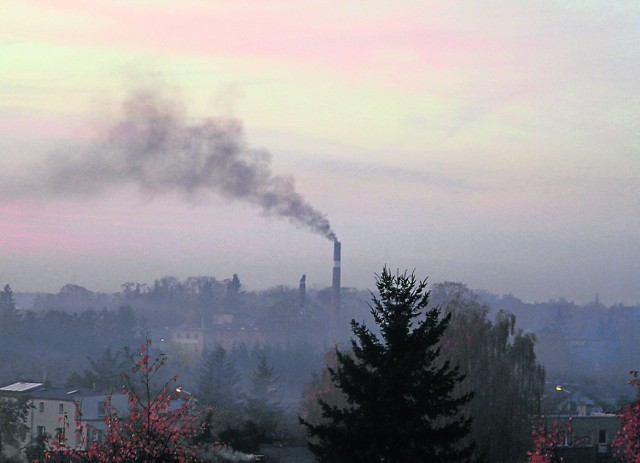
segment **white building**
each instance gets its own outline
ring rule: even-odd
[[[18,400],[22,398],[27,399],[28,409],[28,414],[26,422],[27,432],[24,442],[16,449],[5,449],[7,455],[21,453],[27,445],[38,442],[45,436],[50,444],[55,440],[63,442],[69,447],[79,449],[84,448],[86,441],[99,439],[104,429],[104,407],[108,396],[88,390],[70,390],[48,387],[45,383],[31,382],[17,382],[0,388],[0,399]],[[126,414],[128,408],[127,397],[120,394],[114,394],[112,398],[112,405]],[[88,439],[76,431],[79,423],[83,430],[89,429]]]

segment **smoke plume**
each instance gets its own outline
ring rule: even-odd
[[[270,156],[267,151],[251,149],[246,146],[241,122],[233,118],[212,118],[192,123],[178,104],[167,100],[154,91],[136,91],[124,101],[122,119],[111,127],[107,137],[98,147],[73,158],[59,156],[48,163],[38,181],[38,188],[57,194],[84,195],[100,194],[130,184],[137,186],[142,192],[154,195],[173,191],[188,197],[197,197],[207,193],[215,193],[229,199],[241,200],[258,206],[266,216],[278,216],[334,241],[335,236],[326,217],[314,208],[295,190],[294,179],[289,176],[276,175],[272,172]]]

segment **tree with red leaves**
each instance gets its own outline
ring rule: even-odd
[[[68,449],[63,436],[53,440],[52,445],[56,458],[62,454],[72,461],[83,461],[99,463],[125,462],[136,463],[156,462],[161,463],[189,463],[201,460],[202,444],[194,444],[194,438],[199,432],[188,395],[176,387],[177,377],[172,377],[155,393],[153,384],[161,367],[166,364],[166,356],[162,353],[152,359],[149,354],[151,340],[147,339],[140,349],[139,358],[132,367],[132,372],[135,376],[125,375],[125,386],[122,392],[128,397],[128,417],[114,406],[111,395],[107,398],[104,409],[106,429],[104,438],[89,443],[87,438],[92,429],[83,428],[80,415],[76,419],[77,432],[82,434],[85,449]],[[50,453],[46,460],[51,460],[54,455]]]
[[[584,446],[586,442],[585,438],[574,438],[573,431],[572,417],[569,417],[567,421],[562,424],[558,420],[553,421],[551,428],[549,430],[541,421],[533,426],[532,435],[534,443],[534,449],[528,452],[528,463],[561,463],[568,460],[568,456],[567,451],[573,450],[573,447],[580,447]]]
[[[553,422],[551,429],[547,429],[543,423],[538,423],[533,427],[532,434],[534,445],[534,449],[528,453],[528,461],[531,463],[558,463],[562,461],[557,452],[558,447],[566,444],[572,433],[571,417],[563,426],[557,421]]]
[[[623,462],[636,463],[640,463],[640,399],[624,407],[619,415],[622,422],[622,428],[613,441],[612,444],[616,456]],[[628,383],[638,388],[638,394],[640,397],[640,382],[638,371],[631,371],[630,374],[634,377]]]

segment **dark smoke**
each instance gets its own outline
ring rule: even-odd
[[[49,160],[44,178],[38,179],[39,187],[56,194],[87,195],[102,193],[129,184],[136,185],[143,193],[154,194],[175,191],[187,197],[197,197],[211,191],[229,199],[243,200],[259,207],[266,215],[284,218],[295,224],[334,240],[335,236],[326,217],[314,208],[296,191],[292,177],[276,175],[272,172],[269,152],[247,148],[242,125],[238,120],[225,118],[210,118],[196,123],[188,121],[180,106],[163,98],[155,91],[136,91],[123,103],[123,119],[111,128],[107,138],[97,149],[84,153],[76,159],[66,157]]]

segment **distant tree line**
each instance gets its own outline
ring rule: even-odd
[[[81,364],[87,356],[95,355],[103,349],[134,345],[139,342],[141,327],[139,320],[130,306],[124,305],[114,309],[103,308],[99,310],[89,308],[76,312],[70,312],[53,309],[43,311],[27,310],[18,310],[10,286],[6,285],[0,294],[0,379],[5,382],[28,378],[34,380],[52,380],[58,383],[62,382],[73,366]]]

